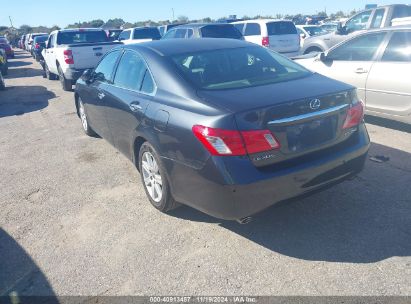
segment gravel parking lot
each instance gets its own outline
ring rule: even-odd
[[[235,295],[411,295],[411,127],[383,120],[367,118],[368,128],[372,141],[370,156],[384,156],[390,159],[384,162],[367,161],[365,170],[356,178],[308,198],[279,204],[258,215],[250,225],[217,220],[187,207],[182,207],[169,215],[161,214],[150,206],[134,165],[102,139],[86,137],[74,110],[73,93],[62,91],[59,82],[43,79],[40,66],[25,53],[17,51],[16,59],[10,61],[10,72],[6,80],[7,90],[0,94],[0,295],[6,295],[13,291],[26,295]]]

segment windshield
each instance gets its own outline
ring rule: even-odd
[[[243,37],[239,30],[234,27],[233,25],[226,24],[224,25],[208,25],[201,28],[201,31],[202,37],[209,38],[223,38],[242,39],[242,36]]]
[[[312,26],[307,27],[309,26],[305,27],[304,26],[304,30],[308,32],[310,36],[320,35],[325,33],[324,29],[323,29],[320,27],[314,26],[316,27]]]
[[[75,31],[71,32],[60,32],[58,35],[57,40],[57,44],[61,45],[62,44],[71,44],[90,43],[94,43],[107,42],[108,40],[106,33],[103,31],[80,31],[76,32]]]
[[[286,58],[265,48],[250,46],[250,47],[227,49],[181,54],[170,57],[177,67],[182,76],[199,89],[213,90],[243,88],[270,84],[297,79],[313,74],[301,66]]]

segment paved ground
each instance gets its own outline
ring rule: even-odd
[[[369,156],[382,155],[391,158],[387,163],[377,163],[369,160],[358,178],[306,199],[276,206],[259,215],[252,224],[242,226],[232,222],[219,221],[186,207],[181,208],[170,215],[161,214],[149,205],[137,172],[131,163],[103,140],[85,136],[74,111],[73,94],[62,91],[58,81],[49,81],[42,78],[39,65],[23,53],[18,53],[17,58],[10,63],[11,69],[6,81],[8,89],[0,95],[0,296],[16,290],[19,294],[96,295],[131,295],[182,294],[223,295],[238,294],[263,295],[411,295],[411,128],[402,125],[374,119],[368,125],[373,144]]]

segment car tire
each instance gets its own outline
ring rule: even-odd
[[[160,211],[165,213],[179,207],[179,205],[174,199],[171,194],[170,187],[164,168],[156,151],[152,145],[147,142],[142,144],[139,152],[138,161],[138,167],[145,192],[151,204]]]
[[[57,78],[57,76],[49,71],[49,69],[46,63],[44,66],[45,78],[47,78],[49,80],[56,80]]]
[[[82,124],[83,130],[85,133],[87,135],[91,137],[97,137],[97,133],[91,128],[85,109],[84,104],[81,99],[82,98],[78,97],[78,115],[80,119]]]
[[[72,81],[66,79],[62,70],[60,66],[58,66],[59,79],[61,84],[64,91],[71,91],[72,89]]]
[[[5,85],[4,79],[2,75],[2,73],[0,73],[0,91],[1,91],[5,90],[6,86]]]

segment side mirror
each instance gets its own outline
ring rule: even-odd
[[[319,60],[324,63],[329,62],[331,61],[329,57],[328,57],[326,53],[323,52],[319,54]]]
[[[306,38],[306,34],[300,34],[301,39],[305,39]]]
[[[94,70],[92,69],[89,69],[85,70],[82,76],[81,75],[82,80],[86,82],[87,83],[91,83],[93,79],[94,75]]]
[[[338,22],[337,27],[337,33],[341,35],[342,35],[346,34],[346,28],[343,24],[342,22]]]

